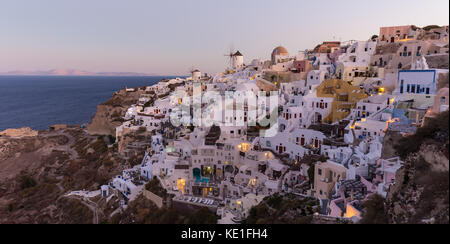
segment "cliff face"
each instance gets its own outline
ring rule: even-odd
[[[97,223],[108,220],[112,210],[119,208],[117,200],[107,202],[103,199],[93,199],[90,204],[79,200],[75,197],[66,197],[66,193],[83,189],[91,191],[98,190],[100,186],[108,183],[112,178],[121,173],[124,169],[141,162],[139,158],[128,157],[122,153],[118,153],[118,145],[113,143],[111,136],[115,136],[115,128],[121,124],[126,111],[132,104],[136,104],[141,95],[146,91],[142,88],[137,88],[132,91],[122,90],[116,93],[105,103],[98,105],[96,114],[85,130],[79,128],[63,125],[54,126],[52,131],[34,131],[29,128],[13,129],[0,132],[0,223]],[[136,142],[145,143],[149,139],[141,135],[128,135]],[[144,155],[143,150],[131,154]]]
[[[109,136],[107,135],[115,136],[115,128],[123,123],[122,116],[124,116],[128,108],[133,104],[137,103],[140,96],[145,91],[138,89],[133,92],[128,92],[124,90],[117,92],[106,102],[97,106],[97,111],[91,122],[87,126],[88,132],[92,135],[102,135]]]
[[[92,211],[80,202],[63,196],[67,192],[83,189],[96,190],[102,185],[107,183],[110,179],[122,171],[126,162],[121,156],[117,154],[114,145],[108,146],[108,138],[91,136],[79,128],[68,128],[63,130],[53,131],[44,131],[34,136],[18,137],[0,137],[0,223],[92,223]]]
[[[431,124],[418,129],[415,135],[395,141],[397,153],[403,157],[404,165],[397,173],[396,178],[396,182],[390,189],[386,201],[386,212],[390,223],[449,223],[449,156],[448,152],[449,148],[448,112],[440,115],[431,121]]]
[[[116,93],[105,103],[98,105],[97,112],[91,123],[87,126],[87,130],[64,125],[53,126],[53,131],[34,131],[28,128],[12,129],[0,132],[0,223],[97,223],[108,221],[113,211],[119,208],[118,199],[107,201],[101,198],[90,199],[90,202],[81,201],[77,198],[65,196],[67,192],[83,190],[94,191],[99,189],[101,185],[107,184],[111,179],[122,172],[125,168],[129,168],[141,162],[148,139],[144,134],[129,134],[124,139],[143,144],[141,151],[133,151],[124,146],[129,155],[138,155],[138,157],[130,157],[123,153],[118,153],[118,144],[112,141],[110,135],[115,136],[115,128],[123,122],[122,118],[126,111],[132,104],[136,104],[144,90],[139,88],[131,91],[122,90]]]
[[[171,91],[166,94],[157,95],[153,92],[146,93],[144,88],[137,88],[132,91],[127,91],[124,89],[118,92],[114,93],[110,100],[104,103],[97,106],[97,111],[91,122],[87,126],[89,134],[94,135],[111,136],[115,136],[115,128],[123,123],[123,117],[130,106],[137,103],[141,95],[145,93],[151,98],[149,104],[153,104],[156,99],[164,97],[168,95],[172,92],[179,86],[184,85],[184,82],[181,83],[169,84],[168,87]]]

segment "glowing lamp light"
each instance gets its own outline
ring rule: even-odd
[[[391,100],[390,98],[390,104],[393,104],[395,100],[393,97]]]

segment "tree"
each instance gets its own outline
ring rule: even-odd
[[[384,198],[378,194],[376,194],[371,196],[368,200],[364,202],[365,212],[360,222],[362,224],[388,224],[388,219],[386,214],[385,207]]]
[[[37,185],[37,183],[32,177],[28,175],[23,173],[24,174],[20,175],[18,180],[20,185],[21,190],[33,187]]]
[[[308,175],[310,183],[312,184],[314,183],[315,167],[315,163],[311,164],[311,165],[308,170]]]
[[[188,217],[187,224],[217,224],[217,222],[218,218],[216,214],[211,211],[207,208],[201,208],[192,215]]]
[[[449,132],[449,110],[438,115],[434,118],[427,119],[425,126],[418,128],[415,134],[402,138],[394,147],[397,153],[402,159],[406,159],[407,156],[411,153],[417,152],[422,144],[426,140],[433,139],[439,141],[444,142],[448,140]]]

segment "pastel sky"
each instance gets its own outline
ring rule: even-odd
[[[0,0],[0,72],[15,70],[42,70],[71,68],[90,71],[141,72],[168,75],[181,75],[187,73],[192,66],[209,73],[222,71],[228,63],[224,55],[232,45],[243,53],[247,63],[254,58],[268,59],[273,48],[282,44],[292,53],[313,47],[321,41],[334,40],[365,40],[374,34],[378,34],[380,26],[402,25],[413,24],[420,26],[433,24],[448,25],[449,17],[449,0],[380,0],[374,1],[358,0],[178,0]]]

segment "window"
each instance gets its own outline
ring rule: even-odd
[[[426,93],[427,95],[430,94],[430,88],[427,87],[426,89]]]
[[[322,175],[322,169],[318,169],[318,175]]]
[[[410,91],[410,83],[409,85],[408,83],[406,92],[409,93]]]
[[[445,103],[446,101],[446,97],[441,97],[441,103]],[[428,87],[427,89],[429,89]]]
[[[416,89],[415,90],[416,86],[414,85],[415,84],[411,85],[411,93],[415,93]]]

